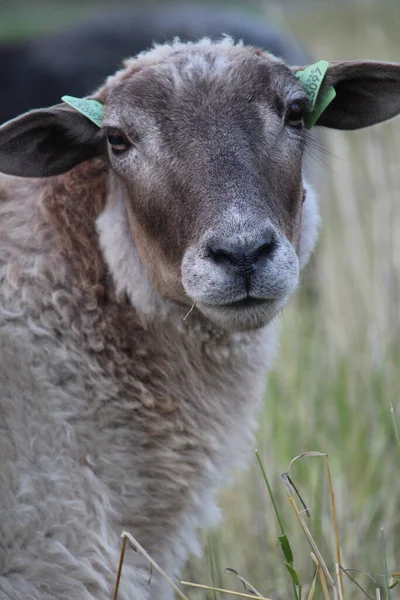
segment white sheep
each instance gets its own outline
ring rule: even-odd
[[[250,455],[266,370],[275,351],[275,317],[297,286],[299,270],[306,262],[316,240],[318,219],[315,198],[302,176],[302,160],[306,139],[302,122],[311,105],[301,83],[283,62],[259,50],[225,41],[163,45],[128,61],[93,97],[105,106],[102,128],[65,104],[25,114],[0,128],[0,180],[0,600],[110,600],[114,588],[122,530],[129,530],[167,573],[177,579],[189,552],[199,552],[197,529],[215,523],[218,516],[215,500],[217,490]],[[367,126],[400,113],[400,65],[369,62],[331,63],[324,80],[338,95],[317,120],[319,125],[348,129]],[[173,592],[154,572],[149,580],[149,566],[139,555],[129,551],[123,571],[119,600],[170,600]]]

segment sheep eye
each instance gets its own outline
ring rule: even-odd
[[[289,107],[285,117],[286,124],[292,127],[299,129],[303,126],[304,122],[303,121],[303,108],[298,102],[293,102]]]
[[[128,150],[131,144],[124,134],[120,130],[112,128],[107,131],[107,138],[112,150],[114,154],[120,154]]]

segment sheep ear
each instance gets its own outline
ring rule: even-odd
[[[320,92],[324,93],[329,86],[333,86],[336,95],[314,123],[318,126],[348,130],[363,128],[390,119],[400,113],[400,63],[389,63],[374,61],[349,61],[347,62],[330,62],[327,68]],[[297,74],[308,67],[293,67],[293,72]]]
[[[46,109],[33,110],[4,124],[0,129],[0,171],[7,174],[25,177],[46,177],[64,173],[85,160],[99,156],[105,153],[105,147],[104,134],[97,124],[73,108],[63,103]]]

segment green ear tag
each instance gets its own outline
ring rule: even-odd
[[[63,102],[69,105],[82,114],[94,123],[99,127],[102,127],[102,125],[104,114],[104,107],[101,103],[96,100],[87,99],[81,98],[77,98],[70,96],[65,95],[61,98]]]
[[[323,112],[336,96],[336,92],[333,86],[327,86],[320,91],[329,63],[322,60],[310,66],[303,70],[296,73],[296,76],[299,80],[312,104],[313,111],[305,115],[304,122],[307,129],[311,129]]]

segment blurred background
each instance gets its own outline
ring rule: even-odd
[[[281,342],[275,368],[269,377],[263,412],[259,418],[258,447],[272,486],[294,554],[294,563],[306,591],[315,573],[309,547],[292,510],[280,476],[294,456],[311,449],[328,453],[336,496],[343,566],[354,569],[352,576],[374,597],[377,586],[385,597],[381,526],[385,531],[388,572],[400,571],[400,446],[395,434],[394,419],[400,424],[400,117],[387,123],[360,132],[322,132],[318,145],[310,149],[311,174],[320,191],[323,226],[318,249],[296,296],[280,318]],[[373,59],[400,61],[400,4],[398,0],[268,0],[170,3],[79,0],[0,1],[0,122],[28,109],[58,102],[61,94],[82,95],[91,91],[129,55],[150,47],[152,40],[163,41],[177,35],[187,39],[226,33],[272,51],[298,66],[310,60]],[[283,563],[277,537],[280,533],[255,456],[247,471],[238,474],[233,485],[221,494],[224,519],[219,529],[205,534],[205,557],[191,560],[186,577],[201,583],[245,591],[239,581],[224,572],[225,567],[234,568],[266,596],[275,600],[293,597],[291,579]],[[335,570],[334,536],[327,478],[323,458],[309,458],[297,463],[290,473],[312,514],[307,522],[332,574]],[[215,593],[202,593],[185,588],[190,600],[222,598]],[[345,598],[361,598],[364,594],[346,578]],[[400,597],[399,587],[392,589],[392,598]]]

